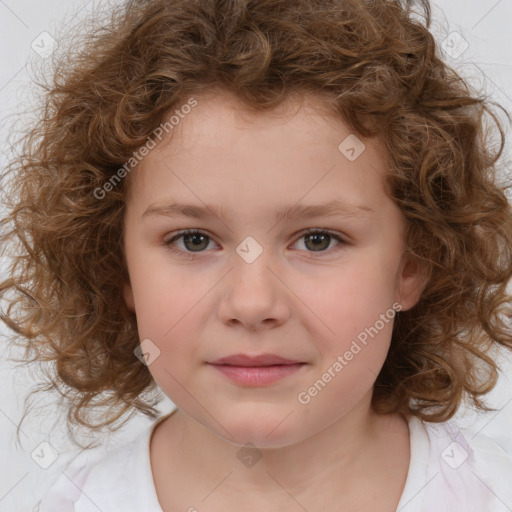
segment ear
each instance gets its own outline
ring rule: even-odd
[[[428,282],[428,276],[425,267],[415,258],[408,254],[404,254],[402,258],[397,276],[397,285],[396,289],[395,300],[402,305],[402,311],[405,311],[415,306],[420,299],[423,292]]]
[[[133,292],[131,284],[127,282],[124,282],[123,287],[123,297],[127,307],[131,312],[135,313],[135,305]]]

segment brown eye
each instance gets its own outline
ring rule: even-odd
[[[330,244],[331,239],[331,235],[323,233],[315,233],[311,234],[305,235],[306,244],[305,242],[306,247],[310,248],[314,251],[321,250],[328,248]]]
[[[300,236],[299,240],[304,239],[304,246],[306,251],[318,253],[332,252],[328,249],[334,239],[338,243],[333,250],[335,250],[341,245],[345,243],[343,239],[337,235],[336,235],[324,230],[310,230]]]
[[[185,257],[193,257],[207,252],[208,244],[213,241],[207,233],[197,230],[187,230],[179,233],[164,243],[172,252]],[[340,236],[325,230],[313,229],[302,234],[296,243],[304,239],[304,248],[299,247],[299,250],[309,253],[316,253],[319,257],[325,253],[329,254],[343,247],[339,247],[348,244]],[[338,243],[330,249],[334,240]],[[180,244],[175,243],[182,240]]]
[[[198,250],[200,251],[208,246],[209,237],[202,234],[196,233],[194,234],[190,234],[182,235],[184,244],[187,249],[194,251]],[[206,240],[206,245],[205,243]]]
[[[178,234],[169,240],[165,242],[165,245],[171,246],[176,241],[183,238],[183,243],[184,249],[179,249],[179,251],[187,253],[188,252],[195,252],[199,253],[204,251],[208,246],[209,242],[211,241],[210,237],[206,234],[200,231],[186,231]]]

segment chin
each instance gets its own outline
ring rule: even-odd
[[[240,446],[245,446],[249,443],[255,447],[262,449],[270,449],[283,448],[295,444],[308,437],[304,429],[304,425],[299,422],[292,411],[288,411],[283,415],[283,407],[272,413],[265,411],[259,412],[256,406],[254,412],[244,414],[243,412],[234,410],[232,418],[224,416],[222,424],[231,435],[231,437],[222,429],[217,425],[213,425],[209,424],[209,428],[214,430],[217,435],[228,442]]]

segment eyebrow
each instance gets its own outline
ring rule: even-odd
[[[320,205],[309,205],[297,204],[281,208],[275,212],[275,219],[277,223],[283,220],[298,220],[304,218],[331,217],[335,216],[368,218],[373,213],[375,213],[373,209],[363,205],[355,205],[344,203],[338,200],[334,200]],[[149,206],[141,216],[144,217],[155,215],[169,217],[188,217],[198,219],[205,219],[213,215],[222,219],[225,218],[225,211],[223,207],[205,204],[201,205],[183,203],[178,201],[170,201],[162,204],[155,203]]]

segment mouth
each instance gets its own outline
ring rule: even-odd
[[[239,354],[226,357],[207,363],[213,368],[232,381],[242,386],[259,387],[269,385],[295,373],[307,364],[300,361],[288,359],[272,354],[264,354],[256,356],[250,356],[243,354]]]

